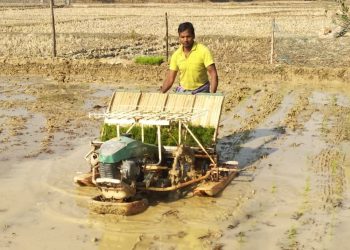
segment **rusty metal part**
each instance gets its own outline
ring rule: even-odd
[[[81,174],[80,174],[74,177],[74,183],[78,184],[80,186],[95,186],[95,185],[92,181],[92,172],[87,173]]]
[[[209,169],[205,175],[193,180],[192,180],[169,187],[161,188],[156,187],[140,188],[140,190],[158,191],[163,191],[161,192],[167,191],[171,191],[179,189],[195,183],[206,179],[211,175],[211,171]]]
[[[174,154],[174,161],[172,167],[172,168],[169,172],[170,179],[172,185],[176,185],[180,182],[186,181],[186,179],[191,179],[196,176],[193,172],[194,168],[194,154],[193,150],[189,147],[184,145],[180,145],[177,149]],[[187,174],[190,173],[189,175]]]
[[[222,172],[220,171],[227,172],[240,172],[240,170],[236,168],[229,168],[217,167],[219,168],[214,168],[210,170],[215,171]]]
[[[145,165],[144,168],[146,171],[154,171],[167,170],[170,168],[166,166],[152,165]]]
[[[96,175],[97,177],[96,171],[99,165],[95,165],[97,166],[92,167],[92,182],[95,186],[96,184]]]
[[[129,185],[122,182],[121,183],[112,187],[100,186],[97,187],[101,190],[101,192],[103,197],[109,199],[114,199],[119,200],[128,198],[134,196],[136,193],[136,188],[132,187]]]
[[[214,160],[206,150],[197,138],[189,128],[186,124],[183,124],[183,125],[187,130],[193,138],[197,143],[199,146],[205,153],[208,157],[212,163],[212,164],[216,165],[216,162]]]
[[[210,182],[204,183],[199,186],[195,188],[194,193],[196,195],[201,195],[214,196],[216,195],[224,189],[232,180],[232,179],[238,175],[238,172],[231,172],[228,176],[222,177],[220,177],[220,180],[216,182]]]

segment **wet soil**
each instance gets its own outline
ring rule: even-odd
[[[0,176],[3,201],[0,208],[2,220],[1,246],[10,249],[21,249],[30,242],[33,248],[47,248],[76,247],[108,249],[111,245],[126,249],[165,248],[185,249],[189,245],[194,249],[207,249],[232,246],[248,249],[262,243],[269,237],[269,249],[289,249],[296,246],[307,249],[323,246],[335,247],[335,232],[345,225],[341,218],[348,216],[347,194],[350,103],[349,93],[337,88],[307,88],[294,85],[258,84],[236,85],[234,89],[244,90],[227,92],[225,107],[222,117],[217,148],[223,160],[235,159],[239,161],[241,168],[248,168],[216,198],[194,197],[189,192],[179,201],[163,196],[143,213],[130,217],[94,214],[89,208],[90,199],[98,194],[94,188],[75,187],[72,180],[75,174],[89,170],[83,157],[89,149],[89,141],[99,134],[100,121],[88,120],[87,112],[100,112],[107,104],[111,93],[119,84],[73,83],[58,83],[54,80],[39,78],[15,78],[2,77],[1,81],[2,91],[1,120],[2,124],[1,137],[1,165],[3,170]],[[43,236],[50,241],[39,241]]]
[[[269,49],[268,30],[260,30],[254,37],[250,32],[235,36],[232,28],[220,28],[223,36],[218,36],[213,29],[204,32],[201,16],[195,16],[199,33],[208,35],[199,38],[217,52],[220,81],[219,90],[226,95],[221,118],[217,147],[221,160],[238,160],[240,168],[246,168],[217,198],[193,197],[192,193],[173,194],[155,199],[144,213],[128,217],[96,214],[89,209],[89,200],[99,194],[95,188],[74,186],[72,177],[89,169],[84,157],[89,150],[89,142],[100,134],[101,120],[88,119],[88,112],[100,113],[104,111],[114,90],[128,90],[157,91],[166,71],[166,63],[159,66],[143,66],[135,64],[131,59],[139,53],[155,54],[162,50],[162,44],[152,31],[137,30],[138,16],[145,12],[144,19],[173,6],[151,5],[108,7],[109,18],[100,16],[107,9],[73,7],[71,13],[64,9],[57,11],[61,24],[74,24],[77,30],[85,22],[91,26],[90,33],[79,33],[73,38],[68,29],[71,25],[62,26],[61,39],[68,42],[62,45],[58,59],[50,59],[46,49],[39,50],[37,45],[49,40],[49,34],[44,32],[49,24],[42,21],[36,10],[31,9],[32,23],[23,23],[24,13],[28,14],[27,9],[6,8],[1,10],[8,19],[0,19],[0,26],[3,36],[0,41],[5,47],[0,48],[0,197],[0,249],[256,249],[263,245],[265,249],[346,249],[349,243],[350,203],[349,195],[350,157],[350,116],[349,59],[346,46],[349,36],[338,40],[320,37],[317,29],[312,37],[302,39],[282,37],[274,65],[269,64]],[[294,6],[264,4],[239,6],[235,4],[210,5],[220,25],[233,20],[217,17],[221,14],[247,25],[249,10],[251,15],[249,27],[266,22],[269,12],[283,17],[284,29],[289,29],[287,17],[294,19],[297,12],[302,16],[296,29],[305,34],[312,31],[305,29],[309,13],[314,13],[312,28],[319,27],[328,4],[296,2]],[[105,32],[109,24],[126,17],[131,8],[135,15],[126,21],[136,29],[134,33]],[[191,10],[176,6],[174,14],[179,14],[174,23]],[[207,6],[198,5],[198,13],[208,18]],[[35,34],[39,30],[45,33],[30,36],[32,43],[26,43],[26,34]],[[118,8],[120,17],[113,16],[113,8]],[[74,11],[85,17],[78,22]],[[85,37],[85,42],[71,42],[81,38]],[[15,13],[21,13],[15,18],[9,18]]]

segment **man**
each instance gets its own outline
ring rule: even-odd
[[[214,93],[217,91],[218,79],[217,71],[211,53],[207,47],[194,41],[195,37],[195,32],[192,23],[187,22],[179,24],[178,30],[180,46],[171,57],[169,69],[167,76],[161,88],[161,92],[165,93],[170,89],[174,82],[178,71],[180,72],[180,86],[176,87],[176,92],[190,92],[194,94],[201,92],[209,92]]]

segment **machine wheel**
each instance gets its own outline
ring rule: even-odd
[[[102,195],[100,195],[93,198],[90,204],[90,209],[95,212],[101,214],[109,214],[126,215],[126,216],[140,213],[144,211],[148,208],[148,200],[146,199],[132,200],[127,202],[125,201],[105,201]]]

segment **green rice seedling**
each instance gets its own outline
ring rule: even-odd
[[[215,128],[210,127],[206,128],[201,126],[194,126],[190,125],[189,128],[193,133],[200,141],[204,147],[213,147],[213,136],[215,132]],[[161,127],[161,135],[162,145],[173,146],[178,145],[178,124],[172,124],[168,126]],[[103,124],[101,131],[101,141],[106,141],[113,138],[117,136],[117,132],[116,125]],[[151,144],[157,144],[157,126],[144,126],[144,142]],[[190,134],[185,131],[182,136],[184,144],[190,146],[198,146],[197,144]],[[135,140],[141,141],[141,126],[136,125],[129,132]],[[129,127],[120,127],[120,134],[126,133]]]
[[[161,56],[138,56],[135,58],[135,62],[140,64],[149,65],[159,65],[163,63],[164,62],[164,58]]]
[[[289,244],[287,249],[298,249],[298,245],[297,236],[298,233],[296,228],[293,224],[290,229],[287,231],[287,235],[289,240]]]
[[[272,194],[276,193],[277,189],[277,186],[275,184],[274,182],[271,188],[271,193],[274,193]]]
[[[305,194],[307,195],[311,190],[311,188],[310,177],[307,177],[304,189]]]
[[[243,232],[241,231],[236,235],[238,239],[238,243],[242,243],[241,244],[245,242],[246,234]]]
[[[103,142],[113,138],[117,136],[117,130],[115,125],[104,124],[101,129],[100,138]]]

